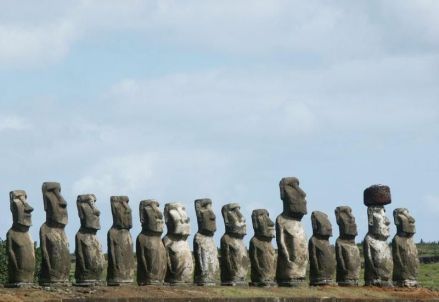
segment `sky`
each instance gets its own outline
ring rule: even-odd
[[[39,228],[45,219],[41,189],[43,181],[61,182],[63,196],[68,201],[69,221],[66,230],[73,252],[75,234],[80,227],[75,200],[78,194],[95,193],[101,214],[102,229],[97,233],[106,252],[106,234],[112,223],[110,195],[128,195],[133,212],[133,239],[141,231],[137,206],[142,199],[158,199],[162,209],[167,202],[183,202],[191,218],[192,234],[197,230],[193,201],[199,198],[212,198],[217,220],[216,243],[225,231],[220,209],[225,203],[238,202],[247,221],[247,243],[252,236],[251,213],[253,209],[267,208],[273,221],[282,210],[278,184],[282,177],[296,176],[307,195],[308,213],[302,220],[309,237],[312,233],[310,213],[317,210],[328,213],[334,229],[333,243],[339,234],[333,210],[340,205],[352,206],[359,228],[358,243],[367,233],[367,213],[363,201],[363,190],[374,183],[391,186],[392,202],[386,209],[394,232],[392,210],[401,207],[408,208],[417,221],[416,241],[438,241],[439,184],[439,0],[362,1],[229,0],[219,1],[136,0],[118,1],[4,1],[0,2],[0,191],[5,211],[0,222],[0,237],[4,238],[12,223],[9,207],[9,191],[17,189],[26,189],[29,203],[35,208],[30,234],[38,241]]]

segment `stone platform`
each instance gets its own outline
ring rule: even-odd
[[[339,302],[348,301],[439,301],[439,291],[434,291],[422,288],[414,289],[384,289],[372,287],[344,288],[333,286],[317,287],[285,288],[217,287],[200,287],[192,286],[188,287],[148,286],[141,287],[135,286],[123,286],[119,287],[103,287],[89,288],[71,287],[49,288],[26,288],[16,289],[0,288],[0,302],[7,302],[124,302],[142,302],[151,301],[155,302],[164,301],[168,302],[175,301],[205,301],[220,302],[224,301],[279,302],[296,301],[300,302],[335,301]]]

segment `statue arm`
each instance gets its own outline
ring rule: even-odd
[[[80,240],[77,235],[75,239],[76,247],[77,251],[76,252],[76,257],[77,255],[76,261],[78,261],[81,268],[84,272],[86,269],[85,264],[84,257],[83,253],[81,240]]]
[[[344,260],[344,256],[342,248],[340,244],[336,244],[336,256],[338,265],[341,267],[343,272],[345,272],[347,271],[346,264]]]
[[[373,257],[372,252],[370,248],[370,245],[367,241],[364,246],[364,255],[365,259],[367,257],[369,264],[373,270],[374,271],[376,271],[376,269],[374,265]]]
[[[317,257],[316,252],[316,247],[314,243],[313,244],[312,240],[311,238],[308,245],[309,253],[309,258],[312,259],[312,264],[313,262],[315,266],[317,271],[320,271],[320,264]]]
[[[112,239],[109,231],[107,235],[107,243],[108,253],[108,257],[111,257],[111,261],[112,261],[114,267],[117,267],[115,252],[114,247],[114,243]]]
[[[283,229],[277,221],[276,223],[276,239],[278,247],[279,250],[285,255],[285,259],[289,262],[295,261],[294,260],[294,256],[293,254],[291,258],[285,244],[285,240],[284,231]]]
[[[196,239],[194,238],[193,246],[194,246],[195,261],[197,266],[204,272],[205,270],[205,265],[204,261],[203,261],[205,257],[202,257],[202,250]]]
[[[220,256],[224,257],[224,261],[225,265],[226,268],[229,272],[233,270],[232,265],[233,267],[233,260],[230,254],[230,249],[229,245],[224,242],[221,242],[221,249],[222,255]]]
[[[49,272],[52,270],[49,255],[47,249],[46,236],[42,234],[41,229],[40,231],[40,242],[42,255],[43,257],[43,259],[47,260],[42,262],[44,263],[45,262],[48,270]]]
[[[260,265],[258,256],[258,252],[254,245],[252,241],[250,241],[250,247],[249,251],[251,260],[251,265],[255,265],[256,268],[258,272],[261,272],[262,270]]]
[[[15,271],[18,271],[19,268],[18,267],[17,261],[15,255],[15,253],[13,249],[13,242],[10,236],[9,232],[8,231],[7,238],[7,245],[9,256],[9,261],[12,262],[13,266]]]
[[[398,243],[397,244],[396,238],[394,238],[392,244],[392,252],[394,261],[398,263],[400,267],[403,265],[403,262],[401,258],[401,255]]]
[[[145,272],[149,272],[148,268],[148,264],[146,260],[144,250],[140,243],[140,241],[138,237],[136,240],[136,253],[138,264],[138,266],[142,266]]]

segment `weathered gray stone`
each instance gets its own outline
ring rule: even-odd
[[[219,271],[219,265],[217,248],[213,236],[216,230],[216,217],[212,208],[212,201],[209,199],[198,199],[194,202],[198,226],[198,231],[194,237],[193,243],[195,263],[195,269],[194,282],[198,285],[206,286],[211,285],[216,285],[217,282],[216,277]]]
[[[194,268],[192,254],[187,239],[190,234],[190,220],[187,215],[185,207],[180,203],[166,203],[164,211],[165,220],[167,227],[167,233],[163,240],[164,245],[167,251],[167,259],[168,266],[165,281],[173,285],[183,285],[192,284],[193,278]]]
[[[6,238],[8,261],[8,274],[9,280],[7,286],[12,287],[20,287],[30,285],[33,283],[35,268],[35,258],[34,243],[28,231],[32,223],[31,214],[33,209],[27,202],[27,195],[25,191],[21,190],[10,191],[10,208],[13,218],[13,224],[7,233]]]
[[[367,206],[383,206],[391,203],[391,195],[389,186],[378,184],[377,185],[373,185],[369,187],[364,190],[364,204]]]
[[[413,239],[413,235],[416,233],[415,220],[410,214],[408,210],[404,208],[398,208],[393,211],[395,225],[397,228],[397,233],[393,239],[392,244],[392,249],[394,265],[393,274],[393,281],[397,286],[408,287],[417,287],[417,277],[419,265],[418,251]]]
[[[242,239],[246,234],[246,225],[245,220],[240,211],[240,206],[236,203],[231,203],[223,206],[222,209],[222,214],[225,226],[225,233],[221,239],[221,259],[220,263],[221,271],[221,284],[230,286],[243,285],[247,285],[246,276],[248,271],[249,261],[249,257],[245,246]]]
[[[44,182],[42,188],[44,204],[44,208],[46,212],[46,222],[40,227],[40,241],[42,256],[42,261],[39,280],[40,285],[64,284],[69,282],[70,264],[69,244],[64,229],[68,221],[67,204],[61,194],[61,187],[59,183],[53,182]]]
[[[251,285],[256,286],[272,286],[275,284],[276,264],[276,254],[271,242],[275,235],[275,226],[272,220],[270,219],[268,211],[264,209],[257,209],[252,212],[252,222],[254,230],[254,237],[251,239],[250,244],[249,253],[251,265]]]
[[[307,213],[306,196],[305,192],[299,187],[299,180],[294,177],[283,178],[280,182],[280,195],[283,202],[283,212],[276,218],[276,239],[278,247],[278,254],[276,275],[276,279],[279,286],[298,286],[304,282],[309,258],[307,244],[307,240],[304,228],[300,221]]]
[[[163,233],[164,221],[163,216],[159,208],[160,205],[158,201],[154,200],[144,200],[140,202],[139,211],[140,221],[142,225],[142,231],[138,236],[136,242],[137,270],[137,283],[140,285],[160,285],[164,283],[167,266],[167,255],[166,250],[161,239],[161,234]]]
[[[347,206],[341,206],[336,208],[335,212],[337,224],[339,225],[339,231],[340,235],[336,241],[335,251],[336,249],[337,270],[336,279],[339,286],[358,286],[359,277],[361,266],[360,252],[358,247],[355,242],[355,238],[358,234],[356,221],[352,213],[352,209]]]
[[[129,198],[126,196],[111,196],[110,200],[113,220],[113,224],[107,234],[108,256],[107,281],[107,285],[115,286],[133,283],[134,266],[133,245],[132,237],[129,230],[132,228],[132,212],[129,203]]]
[[[324,212],[314,211],[311,216],[313,232],[313,236],[309,240],[310,275],[310,285],[316,286],[321,285],[329,285],[333,284],[333,278],[336,267],[334,251],[329,242],[329,239],[332,235],[332,227],[327,215]]]
[[[368,208],[368,221],[369,229],[363,243],[364,256],[365,260],[365,269],[364,273],[365,285],[387,287],[392,286],[392,279],[393,263],[391,250],[387,242],[387,238],[389,237],[389,228],[390,222],[385,214],[385,210],[383,206],[372,206]]]
[[[100,211],[95,207],[96,197],[92,194],[86,194],[77,196],[77,207],[81,225],[80,228],[76,234],[75,241],[76,268],[75,273],[76,285],[83,286],[92,286],[101,283],[102,274],[104,267],[104,258],[101,245],[96,235],[97,231],[100,230],[100,219],[99,221]]]

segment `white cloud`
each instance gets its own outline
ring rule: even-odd
[[[176,48],[205,50],[229,54],[238,54],[246,57],[282,53],[303,53],[313,55],[320,59],[343,60],[378,57],[394,53],[429,52],[438,46],[438,1],[404,1],[380,3],[361,3],[349,1],[341,1],[331,5],[323,1],[287,1],[283,0],[263,1],[177,1],[173,0],[129,1],[88,1],[84,0],[59,4],[50,1],[34,6],[27,6],[25,11],[16,4],[9,4],[1,15],[0,28],[0,65],[11,66],[24,66],[55,62],[66,56],[75,41],[88,38],[96,40],[105,35],[136,30],[147,43],[167,43]]]
[[[4,131],[13,130],[24,130],[31,129],[31,125],[30,122],[21,117],[15,116],[11,115],[13,116],[6,116],[0,117],[0,132]]]
[[[67,53],[72,43],[75,39],[75,30],[73,25],[67,22],[61,22],[44,26],[28,26],[24,27],[20,26],[0,25],[0,66],[32,67],[36,65],[42,65],[55,62],[63,58]]]

